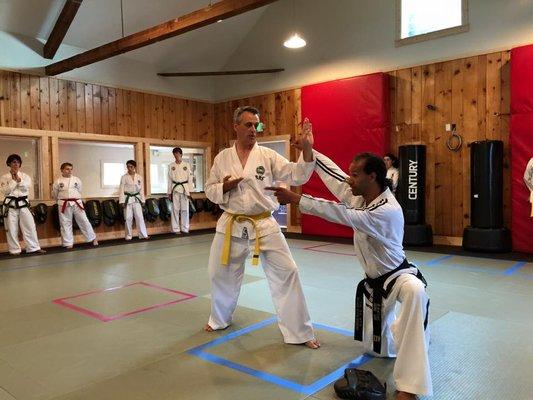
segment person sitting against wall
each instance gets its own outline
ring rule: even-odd
[[[26,247],[25,246],[26,253],[46,253],[41,248],[39,243],[34,219],[29,207],[30,206],[28,198],[30,194],[30,189],[32,185],[32,181],[30,176],[20,171],[22,160],[18,154],[10,154],[5,162],[10,169],[8,174],[3,175],[0,179],[0,191],[4,197],[1,217],[4,218],[4,226],[6,230],[6,235],[9,253],[13,255],[21,255],[21,248],[18,237],[19,231],[19,225]]]
[[[389,187],[392,193],[396,195],[396,190],[398,185],[399,175],[399,161],[396,156],[388,152],[383,158],[387,169],[386,178],[390,184]]]

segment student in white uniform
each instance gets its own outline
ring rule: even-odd
[[[391,153],[387,153],[383,158],[387,169],[386,177],[391,183],[391,190],[393,194],[396,194],[398,184],[399,174],[399,162],[397,158]]]
[[[86,215],[81,197],[82,183],[80,179],[72,175],[73,167],[71,163],[66,162],[61,165],[61,172],[62,176],[57,179],[53,185],[52,190],[52,197],[57,200],[59,219],[61,230],[62,246],[68,249],[72,248],[74,243],[73,232],[73,218],[74,218],[87,242],[92,242],[94,246],[98,246],[96,235]]]
[[[432,386],[428,356],[429,332],[427,327],[429,302],[425,289],[425,280],[415,266],[407,262],[402,245],[404,222],[402,208],[385,184],[386,171],[384,163],[379,156],[369,153],[362,153],[356,156],[350,166],[348,176],[329,159],[318,152],[314,152],[317,172],[328,188],[342,203],[337,203],[304,195],[300,195],[283,188],[273,188],[280,202],[298,204],[300,212],[321,217],[329,221],[353,227],[355,251],[367,277],[359,284],[356,302],[356,318],[355,337],[364,343],[367,352],[375,356],[396,357],[393,374],[398,392],[396,400],[416,399],[416,395],[432,395]],[[396,319],[394,310],[397,302],[401,303],[400,313]],[[382,312],[372,313],[373,308]],[[382,329],[376,335],[375,329]]]
[[[21,248],[18,237],[19,231],[19,224],[26,247],[26,253],[46,253],[41,248],[39,243],[34,219],[29,208],[29,200],[30,190],[32,183],[31,177],[20,171],[22,160],[18,154],[11,154],[7,159],[6,164],[10,169],[9,173],[3,175],[0,179],[0,190],[4,198],[2,207],[3,211],[0,217],[4,218],[4,226],[6,230],[6,235],[9,253],[13,255],[21,255]]]
[[[530,198],[529,198],[531,205],[531,217],[533,217],[533,156],[529,161],[526,167],[524,174],[524,181],[526,185],[530,191]]]
[[[134,218],[139,232],[139,239],[148,239],[148,236],[142,210],[142,206],[145,202],[142,176],[136,173],[136,163],[133,159],[126,162],[127,169],[127,173],[122,176],[119,189],[119,202],[125,209],[125,239],[128,241],[132,239],[133,233],[132,227]]]
[[[181,148],[177,147],[172,150],[176,161],[169,165],[168,180],[168,188],[167,193],[173,205],[171,215],[171,220],[172,232],[176,234],[185,233],[189,233],[189,203],[192,180],[192,172],[189,164],[182,160],[183,153]]]
[[[250,245],[254,246],[252,264],[257,265],[259,258],[267,279],[278,318],[278,324],[285,342],[293,344],[304,344],[312,349],[321,346],[315,338],[299,277],[298,269],[278,224],[271,214],[280,206],[275,197],[265,192],[265,186],[271,186],[273,181],[284,181],[292,185],[301,185],[309,179],[314,167],[312,151],[313,138],[310,129],[304,128],[304,149],[298,163],[292,163],[272,150],[258,145],[256,141],[259,111],[252,107],[239,107],[234,114],[234,127],[237,137],[235,145],[220,152],[215,158],[205,190],[208,199],[225,210],[217,223],[215,236],[212,243],[208,267],[211,283],[211,313],[205,331],[224,329],[231,324],[243,280],[245,263],[250,251]]]

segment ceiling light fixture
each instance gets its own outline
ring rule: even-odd
[[[298,32],[293,31],[292,35],[287,39],[285,40],[283,44],[286,48],[295,49],[301,48],[306,46],[307,43],[306,43],[305,39],[300,36]],[[293,26],[297,25],[296,24],[296,12],[295,10],[296,6],[295,4],[296,0],[293,0],[292,21]]]

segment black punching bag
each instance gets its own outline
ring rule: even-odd
[[[432,245],[433,239],[431,226],[425,223],[425,182],[426,160],[426,147],[423,145],[405,145],[399,147],[399,155],[400,165],[398,191],[398,198],[403,210],[405,223],[404,230],[404,238],[403,243],[406,245]]]
[[[510,251],[511,246],[510,231],[503,227],[503,141],[480,141],[472,143],[470,147],[471,187],[471,226],[465,228],[463,235],[463,246],[466,250],[503,252]]]

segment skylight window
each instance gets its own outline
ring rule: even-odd
[[[397,44],[401,45],[467,31],[468,29],[467,0],[397,0],[397,26]]]

